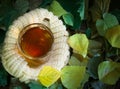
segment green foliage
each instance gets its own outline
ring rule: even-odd
[[[26,12],[29,8],[29,4],[28,0],[16,0],[15,4],[15,8],[18,12],[19,11],[20,14],[22,14]]]
[[[72,29],[76,29],[75,30],[80,28],[81,22],[80,12],[79,11],[80,5],[82,2],[82,0],[70,0],[72,1],[66,0],[57,0],[61,5],[67,12],[72,13],[72,17],[74,20],[75,21],[71,23],[74,23],[72,27]],[[82,8],[82,7],[81,6],[81,8]]]
[[[85,73],[84,76],[83,80],[82,80],[78,89],[83,89],[84,86],[87,81],[88,83],[89,78],[89,74]]]
[[[48,88],[39,83],[35,81],[33,81],[28,84],[28,85],[30,89],[63,89],[63,86],[59,83],[57,82],[52,85],[49,87]]]
[[[70,13],[66,13],[68,14],[64,14],[63,17],[64,22],[68,25],[73,26],[74,24],[74,18],[72,14]]]
[[[88,71],[89,75],[95,79],[98,79],[98,66],[102,61],[102,59],[98,56],[97,56],[93,57],[93,58],[89,60],[87,68],[88,68]],[[93,65],[94,65],[94,66],[93,67]]]
[[[80,14],[81,19],[84,20],[85,12],[85,0],[79,0],[81,1],[80,6],[78,10],[78,11]]]
[[[67,66],[63,68],[61,72],[61,80],[63,85],[68,89],[76,89],[81,85],[79,84],[83,81],[85,73],[85,68],[87,67],[83,66]]]
[[[120,25],[116,25],[118,26],[115,26],[111,28],[106,32],[105,36],[106,38],[112,46],[113,47],[120,48]]]
[[[4,68],[0,66],[0,86],[6,86],[9,82],[10,89],[29,89],[27,88],[34,89],[64,89],[68,88],[69,89],[73,89],[77,88],[79,89],[83,89],[83,85],[85,89],[112,89],[115,87],[105,84],[110,84],[115,85],[116,81],[120,78],[120,68],[119,64],[120,58],[120,29],[118,21],[120,22],[120,10],[118,9],[113,11],[109,11],[110,0],[91,0],[93,1],[87,0],[1,0],[0,3],[0,48],[3,43],[4,39],[4,38],[8,28],[16,18],[33,9],[42,7],[47,9],[51,11],[56,15],[63,21],[70,33],[70,37],[68,41],[69,45],[71,46],[72,50],[70,50],[71,56],[68,65],[70,66],[67,66],[62,69],[61,76],[61,80],[56,81],[56,82],[49,87],[48,88],[44,86],[36,81],[33,81],[28,84],[20,83],[18,79],[11,79],[11,75],[8,81],[8,74],[4,69]],[[85,21],[86,25],[85,27],[82,22],[83,21]],[[113,14],[109,14],[108,11],[112,13]],[[79,31],[84,30],[83,33]],[[87,66],[87,71],[86,69]]]
[[[91,13],[91,17],[89,18],[91,18],[93,22],[91,23],[93,24],[97,21],[95,20],[101,19],[102,15],[107,12],[108,12],[110,3],[110,0],[106,0],[102,1],[104,0],[98,0],[100,1],[97,0],[93,0],[95,1],[91,4],[89,9]]]
[[[51,11],[55,14],[53,15],[57,15],[59,17],[67,13],[59,3],[55,0],[53,0],[53,1],[50,6],[49,9]]]
[[[33,81],[28,84],[30,88],[31,89],[48,89],[39,83],[35,81]]]
[[[102,16],[103,14],[108,12],[110,3],[111,0],[103,0],[105,1],[101,0],[93,0],[88,2],[91,4],[87,7],[89,7],[87,11],[88,13],[87,17],[88,25],[92,30],[92,34],[95,34],[96,32],[96,25],[95,25],[97,20],[102,18]]]
[[[0,23],[1,21],[0,26],[5,26],[7,30],[7,28],[8,28],[11,23],[12,25],[13,20],[14,20],[19,16],[26,12],[29,8],[29,5],[28,0],[16,0],[16,2],[14,2],[11,0],[6,1],[8,0],[2,0],[2,2],[0,3],[2,3],[0,7],[1,11],[0,12],[0,20],[1,18]]]
[[[107,27],[104,21],[100,19],[101,20],[97,20],[96,24],[97,30],[99,34],[99,35],[104,36],[106,32],[107,28]]]
[[[110,28],[119,24],[119,23],[117,19],[114,15],[106,13],[104,13],[103,16],[103,21],[102,19],[98,20],[97,19],[96,25],[98,32],[101,36],[105,36],[106,31]]]
[[[107,28],[110,28],[119,24],[118,20],[117,19],[114,15],[108,13],[104,13],[103,16],[103,18],[107,26]],[[112,22],[112,23],[111,24],[111,22]]]
[[[105,61],[101,63],[100,64],[98,68],[98,73],[99,79],[103,82],[107,84],[111,84],[111,85],[115,84],[120,77],[120,63],[118,63],[110,61]]]
[[[48,87],[55,83],[60,77],[60,71],[50,66],[44,66],[43,68],[38,75],[38,81],[43,85],[47,87]]]
[[[71,36],[70,37],[68,40],[69,45],[72,47],[74,52],[79,54],[83,56],[84,57],[86,57],[87,53],[88,47],[89,42],[85,34],[75,34]]]
[[[8,74],[3,67],[1,63],[0,64],[0,86],[6,86],[8,82],[7,83],[8,78]]]

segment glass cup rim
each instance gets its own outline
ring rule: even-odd
[[[29,55],[28,55],[25,53],[24,52],[21,47],[20,45],[21,43],[21,39],[24,34],[29,30],[31,29],[29,28],[38,27],[42,28],[42,30],[47,30],[49,32],[52,39],[54,42],[54,37],[52,32],[51,32],[50,28],[45,25],[41,23],[33,23],[28,25],[27,25],[24,27],[23,28],[20,32],[18,37],[17,46],[21,54],[26,58],[34,60],[42,58],[46,56],[47,54],[51,49],[45,54],[39,57],[33,57]],[[53,44],[53,43],[52,42],[52,44]]]

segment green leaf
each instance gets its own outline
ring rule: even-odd
[[[28,84],[30,88],[31,89],[42,89],[46,88],[39,83],[35,81],[33,81]]]
[[[74,24],[74,18],[72,14],[70,13],[66,13],[68,14],[65,14],[62,16],[64,21],[67,25],[73,26]]]
[[[96,21],[99,19],[101,19],[103,14],[107,12],[108,12],[110,3],[111,0],[94,0],[90,2],[90,0],[89,3],[90,3],[89,6],[88,10],[89,12],[87,16],[89,16],[87,18],[89,27],[93,30],[92,31],[93,34],[96,33],[96,29],[97,31],[96,26]]]
[[[115,26],[111,28],[106,32],[105,36],[108,41],[112,46],[113,47],[120,48],[120,25],[116,25],[118,26]]]
[[[88,47],[89,42],[85,34],[75,34],[71,36],[70,36],[68,40],[69,45],[73,48],[74,52],[80,54],[84,57],[86,57],[87,53]]]
[[[28,0],[16,0],[15,4],[15,8],[18,12],[19,11],[20,14],[22,14],[26,12],[29,8],[29,4]]]
[[[53,0],[53,1],[50,6],[49,9],[49,10],[55,14],[53,15],[57,15],[56,16],[60,17],[65,14],[67,14],[67,11],[64,10],[63,7],[59,4],[60,3],[55,0]]]
[[[83,80],[84,78],[86,68],[85,70],[85,68],[87,67],[83,66],[65,66],[61,71],[61,80],[63,85],[68,89],[77,89],[80,85],[80,84]]]
[[[80,1],[80,6],[78,10],[78,11],[80,14],[81,20],[84,20],[85,12],[85,0],[80,0],[81,2]]]
[[[74,24],[72,28],[73,29],[79,29],[80,28],[81,20],[79,12],[78,14],[78,9],[80,6],[81,1],[79,0],[71,0],[73,1],[65,0],[57,0],[60,4],[65,10],[73,15],[74,19]],[[74,2],[74,3],[73,4],[73,2]]]
[[[109,13],[104,13],[103,16],[104,21],[107,26],[107,28],[110,28],[114,26],[119,24],[118,20],[117,20],[116,16],[113,15]]]
[[[97,30],[99,34],[99,35],[104,36],[106,32],[107,28],[108,29],[104,21],[105,20],[100,19],[96,21],[96,24]]]
[[[105,36],[106,31],[110,28],[119,24],[117,18],[113,15],[108,13],[104,13],[103,15],[103,19],[104,20],[100,19],[96,21],[96,25],[98,33],[102,36]]]
[[[101,63],[100,64],[98,68],[98,75],[100,80],[105,83],[108,84],[112,85],[116,83],[116,82],[120,77],[120,63],[118,63],[110,61],[105,61]]]
[[[96,56],[92,58],[88,61],[88,67],[87,65],[89,75],[95,79],[98,79],[98,66],[102,61],[102,59],[98,56]],[[93,67],[93,65],[94,65],[94,66]]]

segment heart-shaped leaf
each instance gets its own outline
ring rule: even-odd
[[[100,19],[96,21],[96,24],[97,30],[99,34],[99,35],[104,36],[106,32],[107,28],[106,24],[105,24],[104,20]]]
[[[116,25],[118,26],[115,26],[111,28],[106,32],[105,36],[108,41],[112,46],[113,47],[115,47],[120,48],[120,25]]]
[[[84,80],[85,70],[86,67],[84,66],[67,66],[63,68],[61,72],[61,80],[63,85],[68,89],[77,89],[80,85],[80,83]]]
[[[105,61],[101,63],[100,64],[98,68],[98,73],[99,79],[103,82],[107,84],[111,84],[112,85],[116,83],[116,82],[120,77],[120,63],[118,63],[110,61]]]
[[[102,19],[98,19],[96,22],[96,25],[98,33],[102,36],[105,36],[106,31],[110,28],[119,24],[118,20],[117,19],[114,15],[108,13],[104,13],[103,16],[103,21]]]
[[[75,34],[71,36],[70,37],[68,40],[69,45],[73,48],[74,52],[80,54],[84,57],[86,57],[87,53],[88,47],[89,42],[85,34]]]
[[[106,24],[108,28],[110,28],[114,26],[119,24],[118,20],[117,20],[116,16],[113,15],[109,13],[105,13],[103,14],[103,18],[105,22],[105,24]]]
[[[60,75],[60,71],[56,70],[58,69],[53,68],[50,66],[46,66],[44,67],[43,67],[42,71],[41,69],[39,76],[38,74],[38,79],[41,83],[42,84],[47,87],[48,87],[54,83],[59,79]]]

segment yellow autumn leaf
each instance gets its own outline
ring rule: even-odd
[[[79,54],[83,56],[84,57],[86,57],[87,53],[88,47],[89,42],[85,34],[77,34],[79,33],[75,34],[69,37],[68,41],[68,45],[69,44],[72,49],[73,47],[73,50],[74,52]]]
[[[43,67],[43,68],[40,72],[38,76],[38,81],[39,79],[40,83],[47,87],[51,86],[51,85],[57,81],[60,77],[60,71],[59,71],[56,69],[50,66],[47,66]]]

